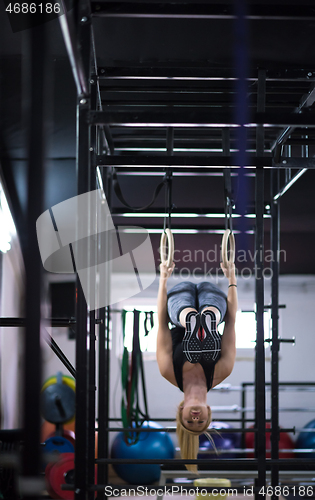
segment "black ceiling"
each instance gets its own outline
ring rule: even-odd
[[[315,6],[313,1],[205,1],[191,2],[178,0],[171,2],[122,2],[92,1],[91,5],[100,90],[103,108],[108,124],[106,132],[111,157],[104,161],[110,165],[116,162],[119,180],[123,194],[131,206],[137,207],[148,204],[166,166],[162,159],[167,153],[167,131],[170,126],[174,134],[173,151],[175,166],[173,172],[173,208],[172,228],[182,230],[201,230],[197,233],[175,233],[175,243],[178,254],[177,271],[186,268],[206,272],[219,266],[219,254],[202,262],[207,251],[220,245],[221,235],[213,232],[224,228],[224,218],[206,217],[209,213],[224,214],[223,156],[228,156],[223,130],[229,130],[230,153],[237,158],[239,146],[238,129],[231,125],[244,116],[246,122],[257,122],[258,71],[266,70],[266,113],[270,119],[269,126],[264,127],[265,185],[265,206],[270,204],[270,177],[275,154],[277,163],[290,156],[296,160],[291,171],[280,169],[280,182],[283,186],[299,167],[312,166],[315,153],[315,115],[313,101],[315,78]],[[27,160],[25,150],[27,126],[23,112],[23,93],[25,74],[25,32],[12,33],[9,22],[1,4],[0,55],[0,132],[1,166],[17,219],[23,220],[26,198],[25,184]],[[48,23],[53,79],[45,204],[46,209],[76,194],[75,151],[76,90],[59,23],[58,19]],[[309,168],[281,198],[281,273],[315,274],[315,261],[312,254],[315,243],[314,169]],[[255,205],[255,184],[256,126],[246,127],[247,175],[240,178],[239,169],[232,168],[232,180],[237,214],[244,205],[247,212],[253,214]],[[117,224],[131,224],[158,230],[163,228],[163,218],[153,217],[126,218],[119,214],[128,211],[112,192],[112,209]],[[246,227],[249,233],[245,241],[248,262],[238,260],[239,270],[253,266],[251,259],[254,247],[254,218],[246,218]],[[288,124],[286,120],[292,112],[295,125],[285,137],[285,147],[276,149],[275,144]],[[149,210],[158,213],[165,211],[164,191]],[[269,248],[270,218],[265,218],[265,245]],[[152,233],[151,238],[158,262],[159,234]],[[235,6],[246,6],[245,19],[235,17]],[[194,217],[175,217],[184,213],[198,214]],[[234,227],[238,228],[239,221],[235,218]]]

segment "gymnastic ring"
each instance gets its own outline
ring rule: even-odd
[[[222,254],[222,259],[223,267],[226,268],[228,267],[228,264],[236,262],[235,261],[235,241],[234,236],[230,229],[226,229],[223,235],[222,240],[221,250]],[[229,259],[228,257],[228,242],[230,246]]]
[[[173,262],[174,254],[174,240],[173,235],[170,229],[168,228],[162,233],[160,243],[160,252],[161,260],[162,264],[166,264],[168,268],[172,266]],[[168,254],[166,251],[166,243],[167,241],[168,250]]]

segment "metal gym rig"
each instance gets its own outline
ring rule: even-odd
[[[301,70],[294,74],[259,70],[254,74],[245,74],[241,66],[233,77],[227,70],[218,75],[210,68],[97,68],[92,19],[96,16],[122,16],[182,17],[197,14],[194,2],[175,2],[171,4],[136,2],[131,3],[115,2],[111,3],[79,0],[73,10],[67,10],[62,0],[65,15],[60,18],[60,24],[67,50],[77,91],[77,194],[95,189],[102,183],[110,204],[112,168],[116,168],[118,173],[161,172],[170,165],[174,173],[199,174],[214,168],[230,168],[242,175],[240,165],[255,169],[255,240],[257,277],[256,284],[256,319],[257,323],[255,405],[255,459],[201,460],[211,471],[253,471],[257,473],[255,487],[265,486],[268,472],[272,486],[278,485],[281,471],[315,470],[315,461],[308,459],[279,459],[279,402],[278,355],[281,342],[278,333],[279,285],[279,262],[273,259],[272,266],[271,413],[271,459],[266,459],[265,430],[265,362],[263,316],[265,307],[262,250],[264,246],[264,175],[267,168],[272,178],[271,207],[271,248],[274,255],[278,255],[280,222],[279,202],[282,195],[309,168],[315,168],[315,161],[306,155],[291,157],[289,137],[295,128],[301,129],[301,137],[296,142],[307,150],[307,130],[315,126],[314,113],[310,109],[315,97],[314,85],[308,72]],[[39,498],[43,480],[39,475],[41,457],[40,442],[40,344],[42,263],[39,256],[35,228],[36,219],[43,210],[42,189],[45,173],[43,165],[44,147],[45,58],[47,47],[45,24],[30,31],[30,74],[31,90],[29,155],[32,159],[28,180],[28,210],[25,236],[26,290],[25,351],[23,455],[19,484],[23,498]],[[104,488],[108,481],[108,464],[115,462],[108,457],[109,401],[109,339],[110,307],[99,309],[97,313],[88,311],[79,280],[77,280],[76,348],[76,442],[74,491],[76,500],[92,499],[97,489],[97,498],[104,498]],[[221,83],[228,95],[236,85],[242,105],[248,80],[258,82],[256,108],[249,116],[236,105],[236,114],[220,108],[213,111],[193,96],[176,108],[171,92],[174,81],[168,77],[174,77],[178,89],[194,90],[211,86],[211,78]],[[142,126],[169,129],[167,155],[115,156],[111,127]],[[222,155],[171,155],[174,128],[197,127],[199,131],[208,126],[213,126]],[[274,113],[266,108],[266,84],[269,80],[284,87],[293,80],[301,91],[301,101],[294,113]],[[97,323],[99,340],[98,421],[98,484],[94,488],[95,404],[95,344]],[[198,15],[204,18],[234,16],[236,22],[246,22],[246,16],[232,14],[221,6],[199,3]],[[104,105],[102,97],[109,81],[115,86],[124,77],[124,103]],[[133,87],[135,83],[143,90],[143,101],[154,98],[161,104],[170,104],[162,110],[158,105],[137,105]],[[301,11],[281,5],[273,8],[271,16],[295,17]],[[255,143],[256,155],[246,156],[245,127],[249,132],[250,140]],[[227,129],[239,143],[238,153],[231,154]],[[280,187],[279,169],[287,168],[286,183]],[[155,90],[156,80],[165,91],[164,102]],[[264,147],[266,133],[273,144],[267,156]],[[99,253],[108,253],[107,242],[99,241]],[[263,6],[256,6],[255,16],[264,16]],[[183,466],[183,460],[171,460],[172,467]],[[3,318],[0,326],[12,326],[13,322]],[[292,178],[290,169],[299,169]],[[153,459],[144,463],[156,463]],[[88,337],[90,349],[86,348]]]

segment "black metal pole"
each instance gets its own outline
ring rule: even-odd
[[[208,106],[194,106],[193,111],[190,106],[184,105],[167,109],[157,105],[152,105],[149,109],[144,106],[108,105],[105,111],[90,112],[89,119],[91,124],[119,126],[138,125],[145,123],[149,123],[153,126],[188,127],[192,126],[207,127],[210,123],[218,127],[223,126],[232,126],[239,125],[238,121],[233,115],[232,110],[223,110]],[[294,127],[305,127],[314,128],[314,118],[312,113],[298,114],[283,112],[266,111],[268,112],[251,113],[251,119],[244,121],[244,125],[254,124],[259,125],[267,125],[275,127],[280,127],[288,125]]]
[[[95,367],[96,355],[95,351],[96,341],[96,327],[95,323],[96,315],[96,311],[92,310],[89,314],[90,318],[89,339],[89,349],[88,354],[89,358],[88,369],[88,421],[87,425],[88,429],[87,451],[88,459],[87,467],[88,485],[94,484],[95,480],[95,468],[94,464],[95,454],[95,404],[96,400],[95,391],[96,380]],[[89,174],[90,178],[89,187],[89,191],[95,191],[97,186],[96,177],[96,127],[92,127],[90,131],[90,145],[89,149],[90,159],[90,170]],[[91,108],[96,110],[97,104],[97,96],[96,75],[92,75],[90,79],[91,85]],[[94,241],[90,247],[90,252],[93,252],[97,263],[97,244],[96,246],[97,235],[90,236],[90,242]],[[98,214],[90,211],[90,226],[95,227],[96,219]],[[90,278],[90,286],[95,288],[89,291],[94,298],[96,291],[96,283]],[[95,496],[93,491],[88,491],[88,499],[93,500]]]
[[[89,73],[85,72],[80,52],[78,49],[76,42],[75,13],[75,9],[71,9],[68,11],[65,1],[61,0],[62,9],[64,14],[59,16],[59,20],[64,41],[72,71],[78,95],[86,95],[88,92],[88,82],[86,77]],[[84,15],[80,18],[83,19]]]
[[[264,266],[264,172],[263,167],[259,167],[256,171],[255,193],[256,211],[255,255],[255,269],[256,277],[255,284],[256,306],[256,317],[257,337],[256,341],[255,380],[255,396],[256,402],[255,406],[256,410],[255,416],[257,432],[255,442],[256,457],[258,462],[258,477],[256,483],[256,487],[263,487],[266,483],[266,454],[265,431],[265,359],[264,336],[264,276],[263,274]],[[257,108],[258,112],[264,112],[265,105],[266,81],[266,74],[264,70],[259,70],[258,77],[258,97]],[[264,127],[258,126],[256,131],[257,151],[257,156],[263,156],[264,150]]]
[[[12,317],[4,317],[0,318],[0,327],[21,327],[26,325],[26,319],[24,318]],[[64,327],[71,326],[76,324],[76,320],[74,319],[56,318],[45,318],[45,324],[50,324],[51,326],[60,327]],[[51,335],[47,335],[48,339]]]
[[[108,417],[109,383],[108,370],[108,360],[107,339],[108,331],[107,327],[108,319],[108,307],[100,309],[100,316],[104,318],[104,322],[99,329],[99,376],[98,399],[98,458],[108,458],[108,433],[107,429],[109,424]],[[108,467],[105,463],[98,466],[97,480],[97,484],[108,484]],[[98,499],[104,499],[104,492],[98,494]]]
[[[47,333],[47,338],[44,339],[49,346],[50,346],[52,350],[60,360],[73,377],[76,378],[76,370],[60,348],[53,338],[48,334]]]
[[[109,408],[109,398],[110,388],[109,381],[110,359],[109,339],[110,333],[109,323],[110,321],[110,305],[99,309],[99,317],[102,321],[99,328],[99,369],[98,392],[98,458],[109,458],[108,447]],[[103,173],[102,177],[104,190],[109,208],[111,207],[111,180],[109,166]],[[106,255],[108,262],[110,258],[110,242],[108,237],[102,232],[99,239],[99,255]],[[98,464],[97,484],[108,484],[108,464]],[[100,283],[100,294],[104,297],[108,297],[109,293],[109,273],[110,271],[108,263],[107,268],[107,280]],[[104,499],[104,492],[98,492],[98,499]]]
[[[110,337],[110,313],[111,309],[109,305],[106,307],[105,330],[105,373],[104,382],[105,394],[106,398],[105,401],[104,424],[104,428],[107,428],[109,425],[109,416],[110,408],[109,404],[110,398]],[[105,431],[104,442],[104,450],[107,457],[109,456],[109,435],[107,431]],[[110,293],[110,267],[107,278],[108,295]],[[110,241],[108,237],[107,241],[108,255],[110,255]],[[110,177],[109,182],[109,187],[108,191],[111,192],[112,179]],[[109,207],[111,207],[111,198],[109,195],[108,199]],[[108,483],[108,467],[106,470],[106,480]]]
[[[280,173],[278,169],[273,169],[271,173],[271,248],[273,257],[272,262],[271,297],[272,303],[271,311],[272,329],[271,358],[271,452],[271,459],[279,459],[279,370],[278,366],[279,360],[279,347],[280,349],[278,324],[279,316],[279,272],[280,230],[280,200],[274,200],[275,194],[279,192],[279,179]],[[279,469],[277,465],[271,467],[271,485],[274,487],[279,484]],[[271,500],[276,500],[275,494]]]
[[[98,428],[97,433],[98,449],[97,458],[107,458],[104,448],[104,426],[103,421],[105,401],[104,380],[100,378],[103,373],[105,348],[105,308],[101,308],[99,311],[99,317],[103,317],[103,324],[99,328],[98,338],[99,346],[98,358],[99,362],[98,392]],[[97,479],[97,484],[104,484],[107,482],[106,473],[107,467],[104,465],[100,465],[98,468]],[[98,493],[97,497],[99,500],[102,498],[103,500],[103,494]]]
[[[135,459],[128,458],[116,459],[112,458],[110,459],[104,459],[96,460],[96,463],[119,464],[139,464],[148,465],[153,464],[166,465],[171,467],[186,464],[192,464],[203,465],[207,467],[207,470],[240,471],[258,471],[258,460],[253,458],[249,459],[238,458],[232,459],[222,459],[218,460],[217,458],[207,459],[205,458],[193,460],[185,459]],[[272,465],[277,465],[282,472],[282,470],[301,471],[315,471],[315,464],[314,459],[308,458],[296,460],[297,459],[282,459],[276,460],[268,459],[265,466],[268,471]],[[260,491],[260,497],[264,497],[266,490],[264,491],[261,486],[257,486]]]
[[[172,127],[167,127],[167,146],[166,150],[167,155],[172,156],[173,156],[174,152],[173,153],[174,147],[174,128]]]
[[[27,65],[25,73],[27,88],[25,103],[27,111],[28,129],[28,177],[27,212],[25,234],[20,236],[26,241],[25,254],[26,287],[25,296],[26,322],[24,348],[24,424],[24,442],[22,460],[22,473],[20,479],[20,487],[22,498],[32,498],[39,497],[43,486],[43,480],[40,475],[41,460],[40,445],[40,394],[41,372],[41,354],[40,341],[42,290],[43,267],[40,257],[36,233],[36,220],[44,210],[45,146],[46,132],[46,124],[45,115],[47,99],[47,85],[50,81],[46,33],[46,24],[30,29],[27,35],[28,49]]]
[[[75,470],[75,500],[87,500],[89,461],[89,405],[89,360],[87,347],[89,339],[88,308],[86,300],[78,275],[77,276],[77,294],[76,315],[77,319],[76,340],[76,421],[75,429],[76,437]],[[90,131],[87,118],[91,109],[90,93],[90,77],[88,77],[88,93],[84,95],[78,95],[77,100],[77,188],[78,195],[85,193],[90,189]],[[89,15],[89,4],[82,0],[77,5],[77,24],[76,31],[78,52],[82,61],[84,73],[90,75],[91,69],[91,48],[92,34],[91,19]],[[88,268],[88,259],[80,245],[77,250],[83,254],[78,255],[78,260],[85,259]],[[78,234],[80,234],[80,221],[78,221]],[[93,429],[95,424],[93,421]]]
[[[240,170],[240,161],[234,153],[229,156],[189,155],[178,155],[173,156],[167,155],[144,154],[140,156],[134,155],[124,155],[123,158],[119,155],[112,156],[98,155],[97,162],[99,166],[116,166],[119,174],[124,173],[129,175],[140,172],[147,173],[148,171],[163,174],[164,170],[163,167],[172,165],[172,169],[176,175],[183,173],[186,175],[203,175],[208,176],[213,174],[208,169],[227,168]],[[302,158],[282,157],[280,163],[277,163],[273,157],[267,157],[249,156],[247,154],[242,163],[244,167],[253,168],[260,166],[267,168],[296,169],[302,168],[315,169],[315,163],[314,158]]]
[[[241,408],[243,408],[243,410],[246,406],[246,384],[244,383],[242,383],[241,398]],[[246,414],[244,410],[241,415],[241,425],[242,429],[245,429],[246,418]],[[245,449],[246,445],[245,440],[245,434],[242,434],[241,437],[241,447]]]
[[[273,194],[272,201],[275,202],[283,195],[287,192],[290,187],[309,169],[306,168],[302,168],[287,182],[286,182],[284,186],[280,189],[280,185],[279,184],[278,191]],[[289,169],[285,171],[287,172]]]
[[[76,417],[75,426],[76,442],[75,465],[75,500],[83,500],[87,499],[85,493],[87,489],[87,443],[88,401],[87,395],[88,385],[88,378],[87,380],[88,368],[87,341],[88,335],[88,313],[87,304],[81,284],[77,275],[76,306],[76,316],[77,320],[76,331]],[[85,159],[88,163],[88,148],[86,142],[88,142],[88,137],[83,133],[85,126],[84,120],[85,110],[78,103],[78,123],[79,127],[77,140],[79,148],[77,164],[78,170],[78,194],[85,192],[88,181],[87,176],[88,170],[86,167]]]

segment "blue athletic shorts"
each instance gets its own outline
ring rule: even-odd
[[[227,308],[227,298],[226,294],[213,284],[208,282],[202,282],[196,285],[188,281],[182,282],[174,286],[167,294],[168,300],[168,313],[172,323],[177,326],[182,326],[179,321],[179,317],[182,310],[189,307],[195,309],[200,312],[206,307],[215,306],[220,312],[220,324],[224,319]]]

